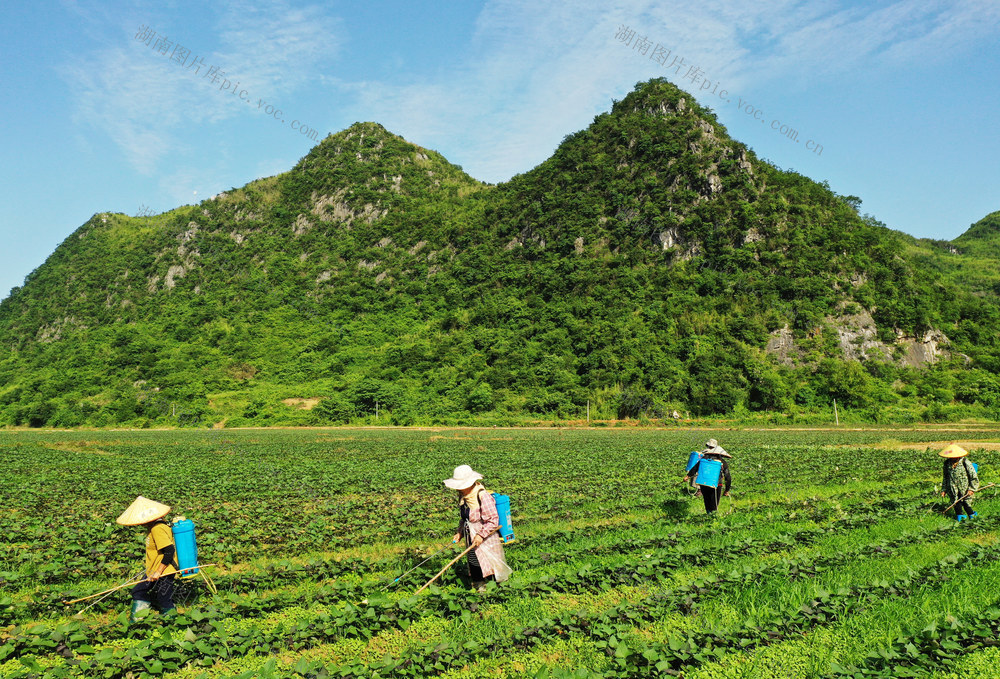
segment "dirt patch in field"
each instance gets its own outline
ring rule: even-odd
[[[311,410],[323,399],[320,398],[287,398],[282,401],[284,404],[298,409]]]
[[[983,449],[990,450],[1000,450],[1000,442],[990,441],[975,441],[950,440],[944,441],[909,443],[894,442],[891,447],[895,449],[906,450],[922,450],[929,448],[935,452],[953,443],[958,445],[967,450]]]
[[[971,542],[980,546],[988,547],[992,546],[996,543],[997,539],[995,535],[987,534],[982,535],[969,535],[963,538],[966,542]]]
[[[117,442],[109,441],[102,442],[94,441],[66,441],[64,442],[43,443],[42,445],[46,448],[63,452],[68,452],[90,454],[106,456],[112,456],[113,454],[97,447],[99,445],[104,445]]]

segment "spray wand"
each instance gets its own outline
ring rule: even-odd
[[[447,544],[404,573],[388,584],[383,587],[381,591],[385,591],[399,582],[408,575],[436,556],[455,544],[458,542],[454,540],[452,542]]]
[[[954,502],[941,512],[945,514],[955,506],[969,497],[975,492],[981,491],[995,486],[998,484],[996,483],[992,483],[978,489],[978,491],[974,491],[970,490],[966,492],[967,493]]]

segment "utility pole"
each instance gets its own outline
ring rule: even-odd
[[[590,419],[590,401],[588,398],[587,405],[587,421],[589,427]]]
[[[833,402],[835,414],[835,420],[837,425],[839,426],[839,416],[837,408],[836,400],[834,398]]]

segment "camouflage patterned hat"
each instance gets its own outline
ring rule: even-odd
[[[938,455],[944,458],[960,458],[968,455],[968,451],[955,444],[951,444],[939,452]]]

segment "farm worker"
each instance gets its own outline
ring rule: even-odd
[[[730,496],[731,478],[728,461],[732,456],[718,444],[717,440],[713,438],[707,441],[701,455],[703,459],[720,461],[722,465],[721,476],[725,482],[724,490],[721,483],[715,488],[708,486],[699,486],[699,494],[702,496],[707,514],[717,511],[722,495]],[[685,476],[683,480],[686,482],[696,477],[701,463],[700,459]]]
[[[978,515],[971,508],[974,492],[979,489],[979,478],[966,450],[955,444],[951,444],[939,452],[939,456],[945,457],[943,467],[942,496],[947,495],[953,503],[957,502],[954,507],[957,521],[961,521]]]
[[[165,616],[173,616],[176,612],[173,600],[174,586],[174,574],[178,572],[175,546],[171,528],[164,518],[172,509],[168,506],[138,495],[135,501],[118,517],[117,523],[126,526],[142,526],[146,531],[145,579],[139,582],[131,591],[133,600],[131,611],[130,622],[135,622],[139,611],[149,609],[152,604]]]
[[[506,564],[503,547],[499,533],[499,516],[492,493],[487,491],[481,482],[483,476],[466,464],[455,468],[452,477],[444,480],[444,485],[458,492],[460,519],[458,530],[454,536],[453,544],[465,539],[465,545],[475,547],[468,554],[469,577],[477,591],[484,591],[488,578],[501,582],[509,578],[511,570]]]

